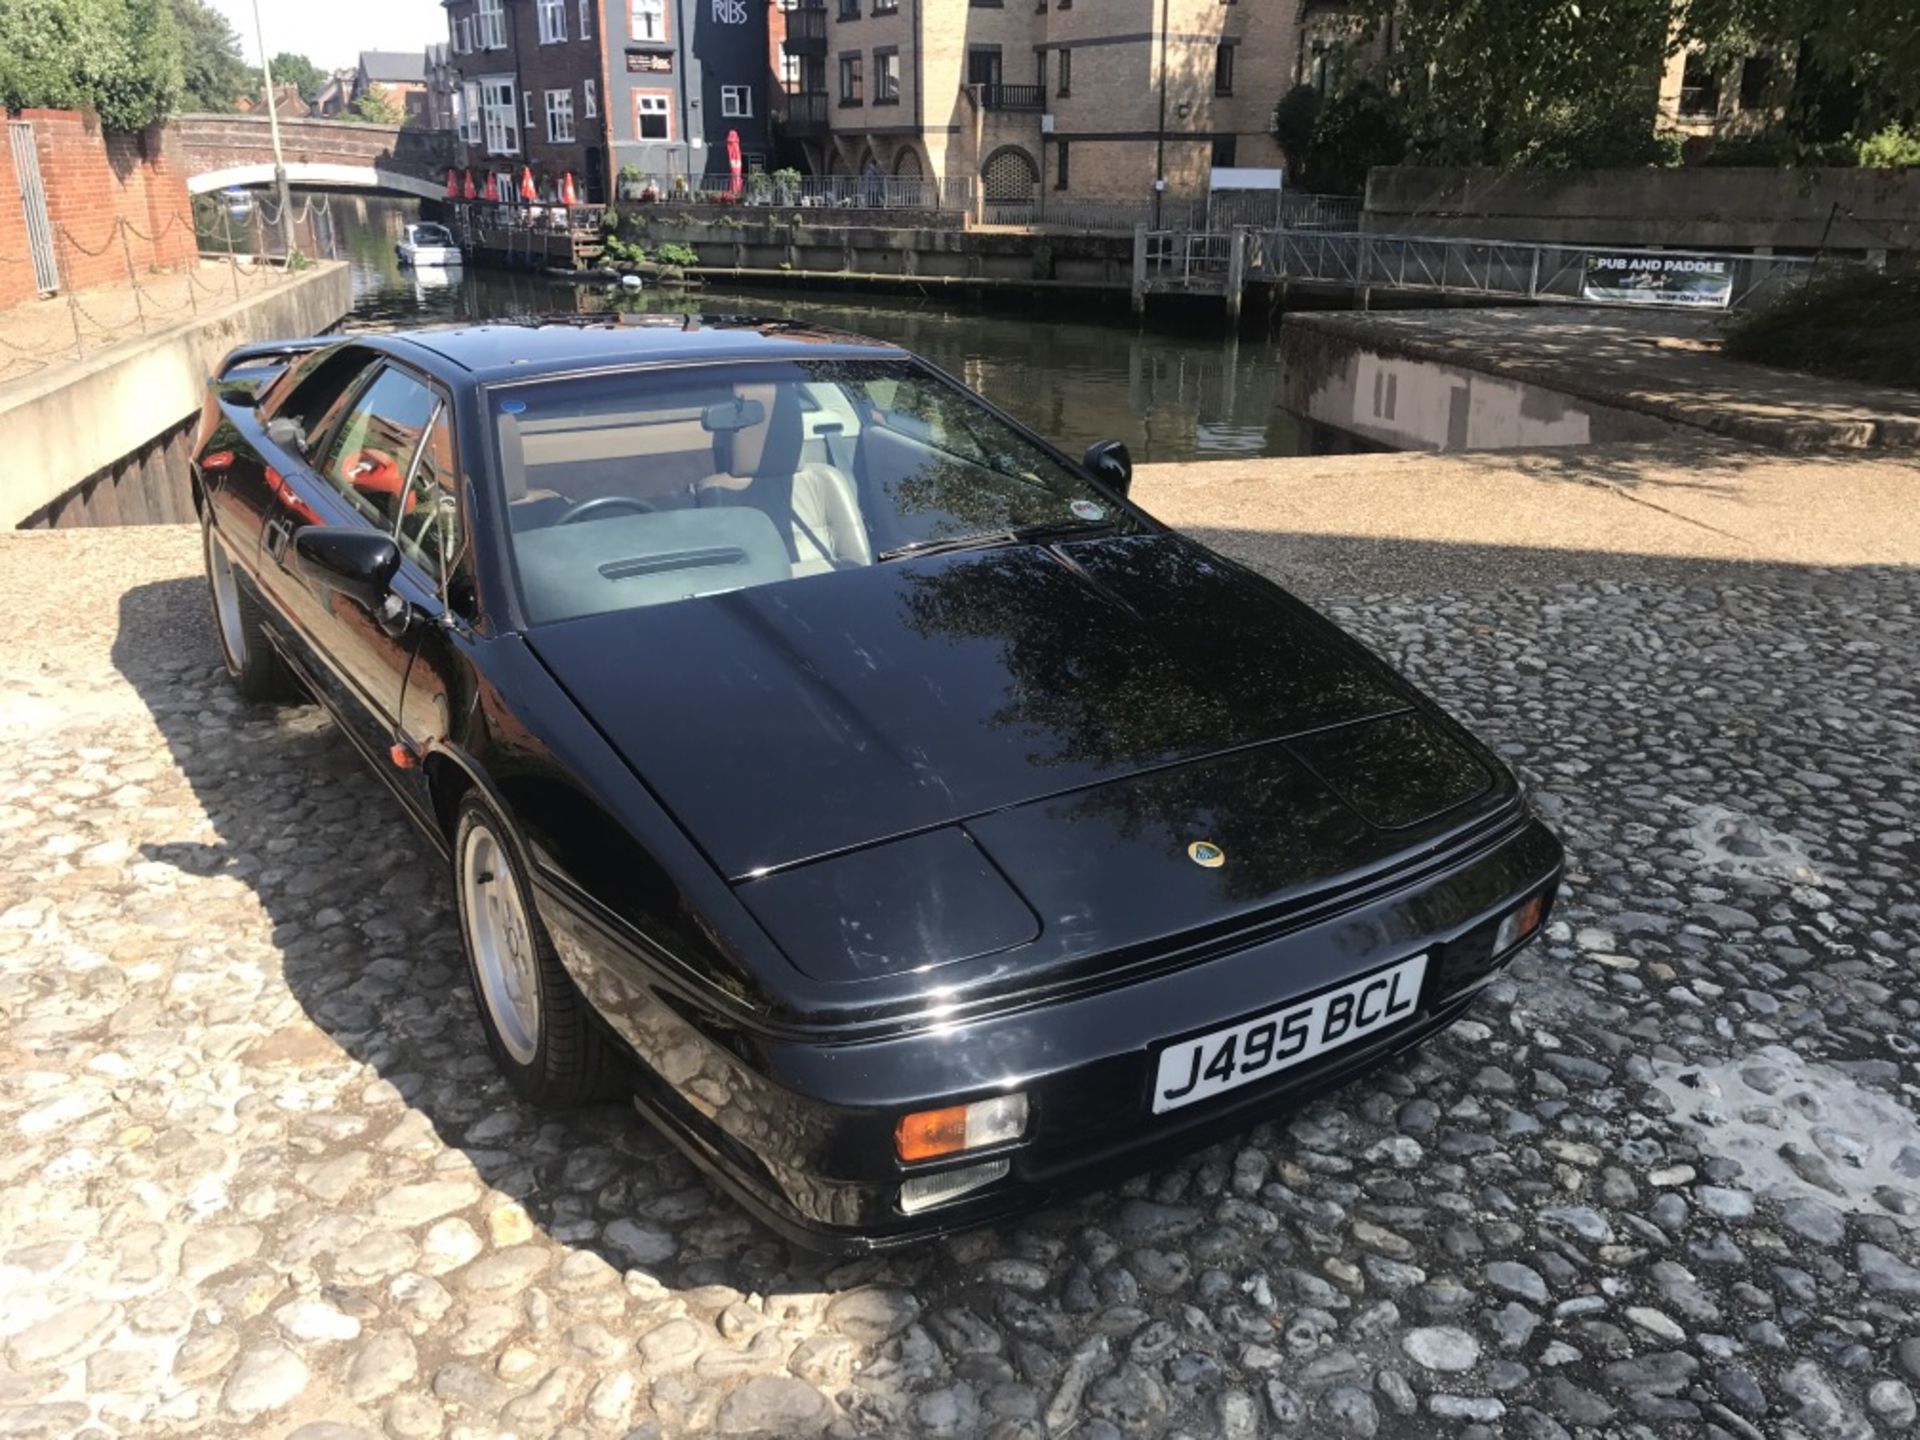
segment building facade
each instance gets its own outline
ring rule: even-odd
[[[365,51],[360,54],[348,104],[358,101],[377,87],[402,114],[401,123],[422,126],[428,125],[428,100],[424,56],[416,52]]]
[[[977,178],[989,201],[1015,201],[1054,191],[1090,199],[1204,195],[1214,166],[1277,168],[1283,159],[1270,133],[1271,109],[1301,68],[1302,6],[1266,0],[889,0],[829,0],[825,11],[798,0],[786,13],[782,140],[796,147],[817,173]]]
[[[775,93],[768,0],[601,0],[607,71],[607,123],[616,171],[630,170],[670,185],[675,176],[717,176],[729,173],[728,135],[738,135],[744,172],[772,167],[770,109]]]
[[[460,128],[462,107],[459,78],[453,67],[450,46],[442,41],[426,45],[423,55],[427,102],[427,125],[434,130],[448,131]]]
[[[600,0],[443,0],[449,24],[449,66],[458,91],[455,163],[473,173],[478,186],[489,173],[511,196],[524,170],[530,170],[541,198],[557,198],[563,177],[571,174],[580,201],[599,204],[609,197]]]

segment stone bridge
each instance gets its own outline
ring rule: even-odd
[[[281,142],[289,182],[295,185],[383,190],[429,198],[443,197],[445,171],[452,162],[452,132],[316,119],[281,119]],[[233,186],[265,185],[272,182],[274,161],[269,119],[263,115],[187,114],[174,121],[188,162],[188,189],[196,195]]]

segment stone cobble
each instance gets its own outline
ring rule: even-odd
[[[1723,571],[1683,578],[1314,597],[1471,723],[1524,774],[1570,849],[1569,885],[1550,933],[1446,1036],[1309,1108],[1087,1200],[891,1257],[836,1263],[793,1251],[746,1218],[625,1108],[538,1114],[498,1081],[471,1012],[442,868],[350,748],[311,707],[250,708],[217,673],[190,535],[128,551],[101,600],[0,650],[0,1435],[541,1436],[1488,1436],[1850,1440],[1911,1429],[1920,1374],[1920,985],[1920,710],[1914,684],[1920,580],[1913,572]],[[10,585],[59,585],[60,541],[4,551]]]

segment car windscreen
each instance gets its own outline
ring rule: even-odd
[[[454,243],[450,231],[436,224],[418,224],[413,227],[413,240],[415,244],[427,245],[448,246]]]
[[[791,583],[943,548],[1134,528],[1131,517],[1079,474],[963,390],[911,361],[807,360],[674,367],[516,384],[489,392],[511,554],[527,619],[536,624],[640,606],[689,600],[751,586]]]

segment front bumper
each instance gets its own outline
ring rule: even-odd
[[[1281,931],[1194,964],[1045,1001],[1011,1002],[990,1015],[873,1039],[755,1034],[708,1016],[685,990],[661,985],[634,960],[609,955],[610,937],[550,890],[541,890],[541,911],[560,953],[593,1002],[639,1062],[635,1105],[753,1215],[801,1246],[843,1252],[878,1251],[995,1220],[1146,1169],[1251,1126],[1365,1072],[1450,1024],[1511,958],[1490,948],[1497,921],[1530,893],[1553,894],[1561,871],[1561,846],[1541,824],[1529,819],[1435,874],[1309,926]],[[1417,1010],[1392,1030],[1201,1103],[1154,1116],[1148,1101],[1157,1049],[1169,1039],[1233,1023],[1424,951],[1430,958]],[[1032,1112],[1026,1135],[1014,1144],[909,1166],[894,1157],[893,1128],[903,1113],[986,1098],[1010,1089],[1026,1093]],[[1009,1174],[970,1194],[914,1215],[900,1209],[899,1185],[910,1176],[945,1171],[999,1157],[1009,1161]]]

